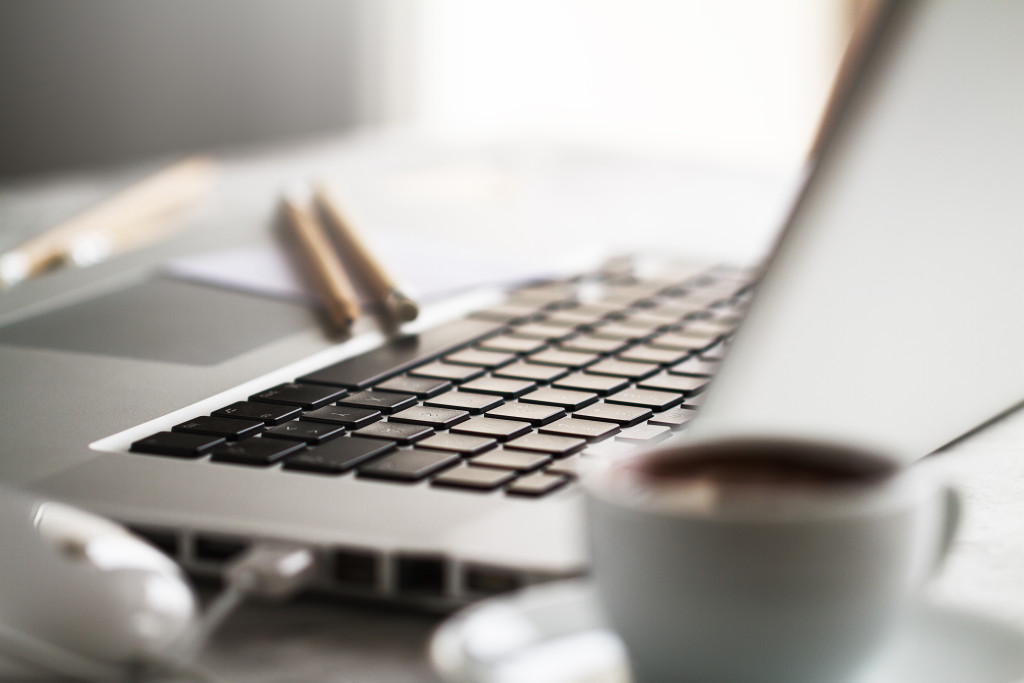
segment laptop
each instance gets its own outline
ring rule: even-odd
[[[772,257],[763,269],[668,260],[647,274],[616,261],[574,278],[513,290],[506,302],[475,308],[463,300],[434,308],[396,340],[367,327],[343,344],[325,339],[309,309],[155,276],[157,265],[181,246],[174,243],[86,271],[42,278],[0,301],[0,400],[5,416],[0,478],[125,522],[198,574],[215,574],[256,539],[286,539],[312,544],[322,559],[315,587],[328,592],[442,608],[522,585],[586,571],[576,471],[589,458],[616,457],[681,438],[784,434],[843,441],[882,450],[909,464],[1008,410],[1024,398],[1024,316],[1017,315],[1024,276],[1017,263],[1024,246],[1024,127],[1023,5],[952,2],[890,2],[881,7],[826,125],[817,160]]]

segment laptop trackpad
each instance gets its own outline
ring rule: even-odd
[[[0,344],[41,348],[196,365],[216,364],[316,324],[315,312],[305,306],[164,278],[155,278],[92,299],[31,317],[0,328]]]

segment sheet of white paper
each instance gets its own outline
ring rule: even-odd
[[[387,256],[382,259],[408,295],[423,301],[430,301],[480,286],[509,286],[532,280],[558,276],[572,271],[551,262],[540,263],[537,254],[509,252],[503,249],[501,255],[479,248],[435,238],[428,239],[410,235],[379,235],[373,240],[376,254]],[[318,297],[309,290],[285,251],[269,243],[204,253],[173,260],[166,265],[166,272],[173,277],[255,294],[285,299],[309,301]]]

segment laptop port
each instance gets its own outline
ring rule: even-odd
[[[447,564],[441,556],[400,556],[396,561],[396,583],[399,594],[416,595],[442,596],[446,593],[447,577]]]
[[[194,560],[211,563],[224,563],[232,559],[247,549],[249,544],[239,539],[217,536],[197,535],[194,540],[193,551]]]
[[[130,532],[140,537],[172,558],[177,558],[180,548],[180,543],[177,534],[171,531],[132,526],[128,526]]]
[[[367,551],[345,549],[335,551],[333,555],[333,567],[332,576],[336,583],[348,587],[373,588],[376,586],[380,560],[377,554]]]
[[[480,566],[468,566],[465,570],[463,576],[464,587],[466,592],[479,595],[493,595],[514,590],[523,586],[523,580],[518,573],[510,570]]]

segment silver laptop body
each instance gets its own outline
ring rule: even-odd
[[[884,11],[866,60],[846,100],[784,236],[693,433],[700,435],[785,432],[853,441],[885,448],[909,463],[1024,399],[1024,317],[1019,312],[1024,272],[1017,264],[1024,249],[1024,86],[1024,5],[973,2],[893,3]],[[320,477],[273,468],[245,468],[127,453],[130,442],[371,348],[382,340],[369,324],[353,340],[339,345],[324,337],[311,313],[300,307],[222,292],[197,298],[195,286],[152,278],[154,268],[183,244],[172,243],[91,269],[48,276],[0,299],[0,333],[54,311],[68,311],[51,327],[29,325],[26,338],[0,343],[0,402],[5,414],[0,469],[3,480],[68,500],[146,531],[196,573],[214,573],[238,546],[257,538],[284,538],[314,544],[324,555],[319,587],[329,591],[444,606],[524,582],[580,572],[587,562],[581,542],[579,494],[574,486],[537,500],[362,480],[352,476]],[[276,190],[243,175],[230,182],[249,184],[235,197],[268,199],[249,211],[267,211]],[[457,314],[466,301],[428,313],[422,326]],[[230,230],[189,242],[188,249],[218,246]],[[88,305],[110,294],[117,310]]]

